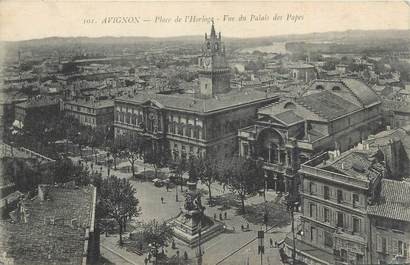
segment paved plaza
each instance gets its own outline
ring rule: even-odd
[[[257,231],[266,227],[260,225],[256,225],[249,223],[249,231],[241,231],[241,225],[246,226],[247,222],[242,216],[238,214],[235,207],[222,211],[220,205],[210,207],[206,205],[207,195],[203,195],[203,201],[206,207],[205,214],[212,218],[216,215],[219,221],[219,215],[227,213],[227,219],[221,220],[229,231],[221,234],[202,244],[203,256],[203,264],[260,264],[260,257],[257,252],[258,243],[256,239]],[[136,191],[136,195],[139,200],[139,206],[142,210],[140,216],[133,218],[132,223],[137,226],[139,222],[146,222],[155,219],[160,222],[168,220],[176,216],[184,206],[184,197],[182,192],[180,186],[171,188],[167,191],[165,187],[156,187],[149,181],[143,181],[132,179],[131,173],[126,170],[120,170],[129,166],[128,162],[122,162],[117,165],[117,171],[111,169],[110,174],[123,178],[129,178]],[[118,247],[119,236],[115,234],[106,237],[103,233],[101,236],[101,252],[103,257],[110,262],[117,264],[144,264],[144,255],[140,256],[132,252],[127,251],[125,247]],[[270,248],[270,240],[279,242],[285,238],[286,234],[290,232],[290,225],[283,227],[268,227],[268,231],[265,234],[265,255],[262,256],[263,264],[281,264],[278,248]],[[191,249],[179,240],[175,240],[176,244],[176,249],[172,249],[170,245],[164,252],[169,256],[175,255],[178,249],[182,260],[182,255],[186,250],[189,258],[195,259],[198,247]],[[214,183],[212,189],[212,195],[214,198],[230,192],[228,190],[224,190],[218,183]],[[246,205],[258,204],[263,203],[264,197],[257,195],[246,199]],[[277,194],[269,190],[266,194],[266,199],[268,202],[275,203]],[[102,171],[103,178],[107,176],[107,168],[104,166],[93,166],[94,170]],[[138,161],[136,164],[138,174],[143,172],[144,166],[143,161]],[[206,191],[208,188],[199,182],[198,188]],[[145,170],[153,170],[149,165],[145,165]],[[129,236],[129,230],[123,237],[126,238]],[[179,198],[178,202],[175,201],[177,192]],[[168,172],[168,169],[162,169],[161,172]],[[91,169],[91,162],[86,163]],[[161,203],[161,197],[164,198],[164,203]],[[78,157],[72,160],[77,161]]]

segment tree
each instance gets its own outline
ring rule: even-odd
[[[212,205],[212,200],[211,187],[212,185],[215,181],[218,175],[218,173],[217,160],[209,158],[210,157],[206,157],[204,158],[195,158],[191,164],[191,167],[195,167],[190,171],[192,175],[193,174],[197,174],[197,179],[198,177],[201,181],[203,183],[207,186],[208,190],[209,200],[209,205]],[[193,173],[193,171],[197,172]]]
[[[241,201],[241,212],[245,214],[245,200],[246,196],[254,193],[257,189],[263,185],[263,179],[258,172],[256,164],[254,160],[236,156],[229,159],[223,160],[219,168],[220,172],[228,186],[229,189],[234,193],[238,195]]]
[[[135,163],[138,159],[143,153],[144,140],[141,136],[136,140],[131,142],[129,148],[124,149],[120,154],[120,156],[125,158],[130,162],[131,166],[132,173],[132,177],[135,177]]]
[[[155,219],[147,223],[143,224],[143,237],[145,241],[152,245],[155,249],[155,254],[156,256],[158,252],[158,248],[163,248],[167,246],[170,241],[171,241],[173,232],[171,227],[167,225],[166,221],[160,224]]]
[[[99,205],[98,209],[103,212],[109,217],[114,219],[119,225],[120,245],[123,243],[122,238],[123,229],[125,226],[125,221],[127,217],[138,216],[140,212],[140,208],[138,208],[139,201],[136,197],[136,190],[132,186],[128,179],[121,179],[115,176],[110,177],[105,179],[101,182],[99,201]]]
[[[153,143],[155,144],[150,145],[149,142],[144,142],[144,153],[143,151],[144,157],[144,162],[150,164],[154,167],[155,174],[155,178],[157,178],[158,174],[158,169],[166,165],[169,159],[169,150],[165,148],[161,148],[160,143],[156,142]]]

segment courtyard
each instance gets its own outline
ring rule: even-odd
[[[246,214],[239,214],[239,202],[232,193],[225,189],[218,183],[212,184],[212,195],[215,201],[211,207],[207,205],[207,187],[199,182],[197,187],[203,193],[202,200],[206,208],[205,214],[211,218],[215,218],[224,223],[225,231],[219,235],[201,244],[203,259],[202,264],[260,264],[261,257],[258,253],[258,243],[256,239],[258,230],[265,230],[263,264],[280,264],[280,257],[278,248],[270,247],[270,242],[281,242],[290,231],[289,213],[285,209],[282,203],[282,196],[272,191],[266,191],[266,204],[261,194],[246,198]],[[139,206],[142,210],[140,215],[132,219],[127,226],[127,230],[123,237],[126,243],[122,246],[118,246],[119,236],[116,232],[108,235],[101,234],[101,253],[104,258],[104,264],[143,264],[147,254],[137,253],[126,245],[130,243],[129,238],[129,232],[143,222],[154,220],[159,222],[168,221],[177,216],[184,207],[184,197],[185,185],[182,192],[180,186],[172,186],[167,190],[166,186],[160,187],[154,186],[150,180],[133,179],[127,162],[120,162],[117,166],[117,170],[110,169],[110,174],[129,179],[136,190],[136,195],[139,201]],[[181,241],[175,239],[175,249],[170,245],[164,249],[164,254],[169,257],[179,258],[181,264],[197,264],[198,247],[190,248]],[[153,174],[153,169],[148,165],[144,165],[142,161],[136,161],[136,174]],[[266,206],[269,214],[267,227],[263,223],[263,210]],[[106,166],[99,166],[94,170],[101,171],[103,178],[108,175]],[[169,172],[165,167],[159,174],[165,175]],[[87,161],[87,166],[91,169],[91,163]],[[188,260],[183,259],[186,251]],[[178,201],[175,200],[178,193]]]

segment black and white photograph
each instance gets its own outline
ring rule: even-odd
[[[0,0],[0,265],[347,265],[410,265],[410,1],[349,1],[327,0],[288,1],[212,0],[208,1],[68,0]]]

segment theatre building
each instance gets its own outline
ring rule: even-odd
[[[299,184],[296,174],[300,164],[327,150],[337,150],[341,152],[347,150],[376,131],[381,127],[381,102],[375,93],[365,84],[358,80],[348,79],[340,80],[314,80],[302,96],[296,99],[288,99],[273,103],[258,110],[257,118],[251,126],[241,128],[238,133],[240,155],[263,160],[268,186],[277,190],[288,192],[292,191],[296,192]]]
[[[115,100],[114,117],[115,136],[118,142],[124,142],[128,143],[142,136],[152,142],[152,147],[168,149],[174,159],[191,155],[200,156],[207,153],[215,157],[224,158],[238,153],[237,132],[239,128],[249,126],[256,117],[257,109],[277,101],[278,97],[270,93],[250,90],[231,90],[229,68],[225,56],[225,49],[220,33],[216,34],[213,24],[210,35],[205,34],[205,39],[202,48],[202,55],[199,59],[200,67],[198,92],[195,96],[182,94],[172,95],[157,94],[145,92],[126,95]]]

